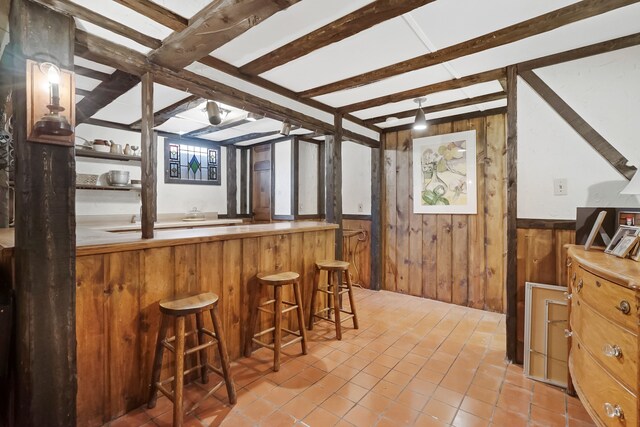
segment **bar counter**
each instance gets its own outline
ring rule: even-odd
[[[321,222],[293,222],[289,223],[257,224],[178,230],[157,230],[153,239],[141,239],[139,233],[114,233],[85,229],[77,229],[76,296],[76,316],[78,391],[77,408],[78,426],[99,426],[137,407],[146,401],[156,338],[160,321],[158,301],[180,295],[211,291],[218,295],[225,336],[232,361],[241,356],[248,316],[248,290],[257,285],[255,275],[261,271],[295,271],[300,274],[305,313],[309,312],[311,286],[313,279],[315,261],[334,257],[335,231],[338,225]],[[10,268],[13,249],[13,230],[0,230],[0,246],[3,268]],[[163,378],[168,377],[171,365],[165,359]],[[191,366],[188,357],[184,366]],[[286,300],[292,296],[285,293]]]

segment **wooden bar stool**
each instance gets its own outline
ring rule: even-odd
[[[307,355],[306,336],[304,322],[303,305],[299,285],[299,274],[294,272],[269,273],[258,273],[257,278],[259,284],[273,287],[274,298],[259,305],[259,289],[253,289],[250,316],[247,337],[245,344],[245,356],[250,357],[253,343],[274,350],[274,360],[273,371],[280,371],[280,353],[281,349],[301,341],[302,353]],[[274,326],[254,334],[259,310],[273,315],[274,319]],[[297,314],[299,331],[297,332],[282,327],[282,314],[292,311],[296,310]],[[286,285],[292,285],[295,298],[295,303],[282,300],[282,287]],[[265,343],[257,338],[272,332],[274,333],[274,344]],[[296,337],[282,344],[282,330]],[[273,312],[264,307],[273,304]],[[283,309],[283,305],[289,306]]]
[[[350,264],[348,262],[336,260],[323,260],[316,263],[316,268],[311,299],[311,313],[309,319],[309,330],[313,330],[314,319],[317,318],[323,319],[334,323],[336,328],[336,339],[342,340],[342,328],[341,323],[352,318],[354,328],[358,330],[358,323],[356,309],[351,280],[348,270]],[[323,292],[329,296],[328,307],[318,311],[314,312],[318,292]],[[342,308],[341,297],[344,293],[348,294],[351,311],[347,311]],[[327,271],[328,278],[328,282],[326,286],[320,286],[320,271]],[[340,272],[345,281],[340,284]],[[328,312],[327,317],[321,314]],[[335,315],[331,318],[331,312]],[[346,314],[343,318],[342,314]]]
[[[151,380],[148,408],[153,408],[156,404],[158,389],[174,403],[173,426],[182,426],[183,414],[183,398],[184,376],[199,370],[203,385],[208,382],[208,371],[212,371],[220,376],[222,380],[188,410],[190,412],[197,408],[202,401],[210,396],[225,383],[231,405],[236,403],[236,395],[235,386],[230,371],[230,363],[217,306],[218,302],[218,296],[212,292],[171,300],[161,301],[159,305],[162,316],[161,324],[157,340]],[[176,355],[174,376],[160,381],[164,347]],[[207,348],[217,344],[221,368],[215,367],[208,362]],[[184,371],[184,356],[199,353],[200,357],[199,364]],[[195,314],[196,322],[196,330],[185,333],[185,316]],[[214,331],[206,329],[203,322],[203,314],[207,309],[210,313]],[[198,344],[194,348],[185,349],[185,337],[195,335]],[[167,338],[166,336],[171,316],[175,320],[175,336]],[[163,384],[173,382],[173,392],[169,391]],[[205,343],[205,336],[212,338]]]

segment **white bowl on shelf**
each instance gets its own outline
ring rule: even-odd
[[[110,147],[105,145],[95,144],[97,145],[93,145],[93,147],[94,151],[101,152],[109,153],[110,151]]]

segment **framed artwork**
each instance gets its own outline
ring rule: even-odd
[[[476,151],[476,131],[467,131],[414,139],[413,144],[413,189],[414,213],[431,214],[477,214]]]
[[[220,172],[220,148],[217,144],[176,138],[176,139],[165,138],[165,183],[187,184],[210,185],[221,185]]]
[[[625,256],[633,248],[633,244],[640,234],[640,227],[621,225],[618,229],[606,248],[604,252],[608,254],[613,254],[619,256]],[[624,255],[620,255],[624,249],[626,251]]]

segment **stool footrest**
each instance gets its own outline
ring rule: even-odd
[[[174,394],[165,388],[161,383],[162,382],[157,382],[156,385],[157,390],[158,390],[168,398],[171,402],[175,403]]]
[[[272,327],[257,333],[252,337],[256,338],[254,337],[259,337],[268,333],[275,331],[275,327]]]
[[[194,404],[184,413],[189,414],[199,407],[202,402],[208,398],[214,393],[223,385],[225,384],[225,380],[222,380],[207,392],[202,398],[195,402],[194,403]]]
[[[212,340],[194,347],[190,348],[184,352],[185,355],[189,355],[199,351],[217,344],[217,342],[213,340]]]
[[[284,314],[289,312],[298,308],[298,305],[293,305],[287,308],[282,310],[281,313]]]
[[[283,349],[291,345],[299,342],[302,341],[303,337],[299,334],[293,333],[296,337],[293,339],[282,343],[280,347],[282,349]],[[276,350],[274,344],[268,344],[253,337],[252,341],[256,344],[260,346],[268,348],[272,350]]]
[[[315,313],[314,314],[313,316],[320,319],[328,321],[332,323],[336,323],[334,319],[329,317],[325,317],[318,314],[331,309],[329,308],[330,309],[325,309]],[[355,315],[351,312],[349,312],[342,310],[339,311],[344,314],[346,315],[340,319],[340,323],[342,323],[347,320],[352,319]]]

